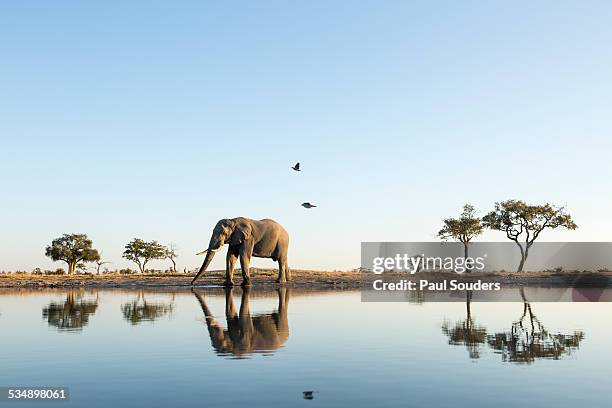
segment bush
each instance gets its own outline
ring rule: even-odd
[[[63,275],[65,274],[65,270],[62,268],[58,268],[54,271],[49,270],[45,270],[45,274],[48,275]]]

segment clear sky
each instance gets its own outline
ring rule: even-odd
[[[0,270],[61,267],[44,257],[44,247],[55,237],[68,232],[86,232],[115,268],[129,266],[121,257],[123,245],[133,237],[176,243],[180,249],[179,267],[195,268],[202,260],[193,253],[205,247],[217,219],[241,216],[276,219],[291,233],[290,264],[293,268],[346,269],[359,266],[360,241],[432,241],[443,217],[455,215],[467,201],[484,213],[497,201],[511,198],[566,205],[580,229],[547,233],[542,240],[610,241],[612,89],[612,2],[515,2],[317,1],[173,2],[151,1],[48,2],[19,1],[0,4],[0,182]],[[501,233],[489,232],[481,239],[502,240]],[[299,206],[304,200],[320,205],[310,211]],[[289,166],[302,161],[303,171],[295,174]],[[217,255],[212,267],[223,267],[224,256]],[[256,261],[254,266],[272,266],[271,261]]]

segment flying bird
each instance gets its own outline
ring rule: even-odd
[[[303,207],[308,209],[313,208],[318,206],[312,204],[308,202],[305,202],[301,204]]]
[[[312,395],[318,391],[303,391],[303,398],[309,400],[310,400],[314,399],[314,395]]]
[[[298,161],[294,166],[290,167],[295,171],[299,171],[297,172],[301,171],[300,168],[300,164]]]

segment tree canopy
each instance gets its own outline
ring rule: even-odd
[[[135,238],[126,245],[123,253],[123,257],[136,263],[143,274],[146,269],[146,264],[152,259],[162,259],[166,258],[167,248],[163,245],[154,240],[147,242],[139,238]]]
[[[483,229],[480,218],[476,217],[476,210],[471,204],[465,204],[462,212],[459,218],[447,218],[443,220],[444,226],[438,233],[438,237],[444,240],[453,239],[457,240],[465,244],[469,243],[473,238],[481,234]]]
[[[55,261],[63,261],[67,263],[69,274],[73,273],[78,265],[87,262],[94,262],[100,260],[100,255],[98,251],[92,247],[93,244],[86,234],[65,234],[61,237],[57,238],[52,241],[51,245],[46,247],[45,255]]]
[[[447,218],[443,220],[444,226],[438,233],[438,237],[445,241],[451,239],[459,241],[464,244],[464,257],[468,259],[468,246],[471,240],[482,233],[483,227],[480,218],[477,217],[475,208],[469,204],[465,204],[462,212],[459,218]],[[469,267],[465,272],[470,272]]]
[[[555,206],[548,203],[541,205],[530,205],[520,200],[509,200],[495,203],[495,209],[483,217],[483,225],[494,230],[505,232],[507,238],[515,242],[521,250],[521,260],[517,271],[521,272],[528,256],[529,250],[534,242],[539,236],[543,230],[547,228],[553,229],[564,227],[570,230],[574,230],[578,227],[573,221],[570,215],[564,212],[564,208]]]

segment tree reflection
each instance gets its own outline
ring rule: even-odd
[[[522,314],[518,320],[512,323],[509,331],[487,334],[485,327],[479,326],[474,323],[471,312],[471,292],[467,294],[466,303],[467,319],[456,322],[453,326],[445,322],[442,326],[442,331],[449,339],[449,345],[466,345],[470,358],[476,359],[480,357],[480,346],[486,343],[489,347],[502,356],[502,360],[508,362],[529,364],[538,359],[559,359],[579,348],[580,343],[584,337],[584,333],[580,331],[568,334],[558,333],[554,334],[547,330],[532,310],[532,306],[526,298],[523,287],[520,290],[523,301],[523,309]]]
[[[137,298],[131,302],[126,303],[121,306],[121,309],[124,319],[133,325],[137,325],[145,321],[154,321],[172,312],[174,305],[174,294],[172,294],[172,298],[170,302],[166,303],[154,302],[148,302],[146,299],[143,291],[139,291]]]
[[[230,355],[238,358],[242,358],[252,353],[273,351],[281,347],[287,339],[289,335],[287,312],[289,297],[289,290],[285,288],[278,289],[278,308],[276,312],[265,314],[251,315],[249,302],[250,288],[242,288],[241,304],[239,312],[236,311],[233,296],[233,288],[225,288],[225,314],[227,325],[227,330],[215,319],[201,294],[192,289],[201,307],[206,319],[206,323],[212,345],[216,353],[222,355]]]
[[[59,330],[74,331],[80,330],[89,323],[89,317],[95,313],[98,307],[98,298],[96,293],[96,300],[83,300],[83,291],[76,291],[72,290],[67,292],[66,299],[63,303],[58,303],[52,302],[46,307],[42,311],[43,318],[47,319],[48,324],[55,327]]]
[[[531,304],[527,301],[523,288],[520,288],[523,301],[523,312],[519,320],[513,322],[510,331],[489,335],[487,341],[489,346],[501,354],[503,361],[519,363],[531,363],[537,359],[560,359],[563,355],[568,355],[578,348],[584,337],[584,333],[580,331],[569,334],[552,334],[547,330],[533,312]]]
[[[457,321],[452,327],[446,322],[443,324],[442,329],[443,333],[449,337],[449,344],[454,345],[465,345],[468,351],[470,358],[475,359],[480,358],[480,346],[485,344],[487,337],[486,328],[478,325],[474,323],[471,312],[471,306],[472,292],[467,290],[466,297],[466,312],[467,316],[465,320]]]

